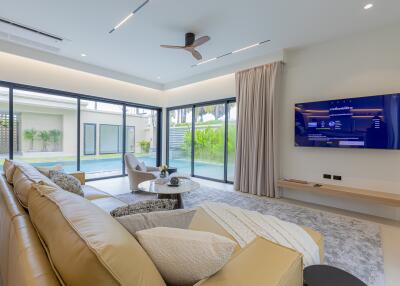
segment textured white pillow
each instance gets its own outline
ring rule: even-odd
[[[152,260],[168,285],[175,285],[179,286],[188,285],[193,285],[199,281],[216,273],[224,266],[231,256],[236,246],[236,242],[222,236],[207,232],[198,231],[183,229],[159,227],[136,232],[136,236],[140,243]]]
[[[141,171],[145,171],[143,172],[147,171],[147,168],[144,162],[143,161],[139,161],[138,165],[136,166],[136,170]]]

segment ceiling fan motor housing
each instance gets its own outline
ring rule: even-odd
[[[185,44],[186,46],[190,46],[194,43],[195,39],[195,34],[193,33],[186,33],[185,38]]]

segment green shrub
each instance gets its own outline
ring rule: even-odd
[[[224,129],[222,125],[218,128],[207,127],[204,129],[197,129],[195,133],[194,144],[194,150],[195,160],[201,161],[216,162],[220,163],[224,161]],[[234,157],[236,145],[236,125],[233,123],[228,124],[228,140],[227,145],[228,157],[229,161],[234,160]],[[185,152],[187,156],[190,156],[191,152],[192,133],[191,129],[185,132],[184,137],[183,151]]]
[[[140,149],[141,147],[141,152],[146,154],[149,153],[150,149],[150,141],[145,140],[141,140],[140,142],[139,140]]]

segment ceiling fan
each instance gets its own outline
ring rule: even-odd
[[[204,36],[197,39],[195,39],[195,34],[193,33],[186,33],[185,36],[185,46],[165,45],[161,45],[162,48],[179,49],[183,49],[191,53],[196,60],[201,60],[202,56],[195,48],[200,47],[198,46],[202,45],[210,40],[210,36]]]

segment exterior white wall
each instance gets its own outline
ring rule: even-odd
[[[380,29],[370,32],[356,35],[312,46],[289,51],[285,55],[284,94],[280,101],[279,115],[279,145],[280,151],[279,160],[281,177],[344,185],[400,194],[400,151],[382,150],[311,148],[294,147],[294,104],[303,102],[394,93],[400,92],[400,40],[398,33],[400,25]],[[384,206],[380,206],[347,199],[332,198],[321,195],[309,194],[293,191],[285,190],[283,195],[287,197],[383,216],[400,219],[400,213],[399,209]],[[322,179],[322,173],[342,175],[343,180],[340,182]]]

